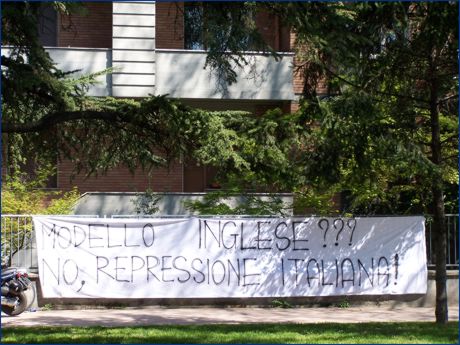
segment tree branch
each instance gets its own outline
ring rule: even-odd
[[[452,99],[458,98],[459,95],[457,94],[453,94],[453,95],[446,97],[442,99],[437,102],[438,105],[442,103],[446,102]]]
[[[417,98],[401,94],[395,94],[387,92],[380,91],[376,91],[376,94],[379,94],[383,96],[397,97],[400,98],[407,99],[418,102],[422,103],[429,104],[429,101],[422,99]],[[365,88],[350,81],[342,77],[336,73],[326,66],[323,66],[330,74],[347,84],[355,88],[366,91],[365,90]]]
[[[444,144],[457,138],[458,138],[458,134],[453,134],[447,137],[442,140],[441,139],[441,144]]]
[[[85,111],[67,111],[49,114],[34,122],[16,123],[2,122],[2,133],[26,133],[39,132],[61,123],[79,120],[102,120],[108,122],[130,122],[131,117],[122,114],[118,112],[102,111],[87,110]]]

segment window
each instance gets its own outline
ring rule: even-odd
[[[184,3],[184,48],[192,50],[204,50],[203,33],[203,8],[200,4],[192,3]]]
[[[57,15],[56,11],[51,5],[46,4],[41,6],[38,19],[38,31],[39,39],[43,46],[51,46],[49,47],[57,46]]]
[[[229,46],[237,46],[244,50],[255,50],[256,46],[254,43],[255,12],[244,10],[239,3],[229,3],[223,7],[222,3],[207,3],[204,5],[200,3],[186,2],[184,5],[184,48],[192,50],[205,50],[211,47],[227,50]],[[208,37],[209,41],[205,41],[204,34],[206,31],[206,23],[208,27],[214,28],[219,27],[219,31],[210,30],[213,37]],[[243,11],[239,12],[240,8]]]

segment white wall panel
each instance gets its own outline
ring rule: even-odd
[[[113,65],[115,72],[112,77],[112,94],[116,97],[144,97],[154,93],[155,77],[156,68],[155,63],[155,2],[113,2],[113,39],[112,43],[113,51]]]
[[[122,50],[114,50],[112,53],[112,60],[115,62],[132,61],[136,61],[151,62],[155,60],[154,52],[150,51],[144,51]]]
[[[114,86],[123,85],[149,86],[153,87],[155,83],[155,75],[141,74],[133,74],[123,73],[119,74],[115,72],[112,76],[112,82]]]
[[[294,100],[292,67],[293,55],[285,55],[280,61],[276,61],[274,58],[255,54],[248,55],[247,59],[251,64],[242,68],[234,67],[238,77],[236,84],[228,85],[223,81],[218,80],[213,72],[208,69],[204,69],[206,57],[206,52],[174,51],[162,51],[156,50],[156,94],[168,94],[172,97],[183,98],[237,99],[256,100]]]
[[[150,93],[151,94],[154,94],[154,87],[148,86],[114,86],[112,92],[113,97],[148,97]]]
[[[115,38],[114,36],[113,40],[113,44],[112,42],[113,49],[121,49],[144,50],[154,50],[155,48],[155,39],[153,38],[146,39],[144,38]]]
[[[155,72],[155,63],[135,62],[126,62],[122,63],[118,62],[114,62],[113,65],[115,72],[128,73],[137,73],[154,74]]]
[[[155,26],[155,19],[156,17],[152,15],[137,15],[117,14],[113,14],[113,25],[129,25],[141,27],[145,26],[149,26],[150,27]]]
[[[132,38],[130,37],[139,38],[144,38],[151,39],[155,37],[155,27],[146,27],[124,26],[113,26],[113,37],[123,37]]]
[[[120,13],[135,14],[133,15],[140,14],[150,14],[154,15],[155,13],[155,3],[153,2],[134,2],[136,3],[128,2],[113,2],[113,13]]]
[[[92,49],[58,48],[46,48],[47,51],[52,59],[56,64],[58,68],[66,72],[78,70],[78,71],[68,77],[77,77],[82,75],[86,75],[99,72],[104,70],[111,66],[111,58],[110,50],[106,49]],[[91,86],[88,91],[88,95],[93,96],[106,96],[110,95],[110,82],[111,74],[98,76],[97,78],[98,84]]]

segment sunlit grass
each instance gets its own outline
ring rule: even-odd
[[[446,326],[425,322],[406,322],[402,323],[355,323],[349,324],[329,323],[307,324],[263,324],[201,325],[172,325],[132,327],[10,327],[2,329],[2,343],[32,343],[36,344],[45,343],[458,343],[458,322],[451,322]]]

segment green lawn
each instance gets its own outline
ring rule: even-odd
[[[450,322],[446,327],[426,322],[406,322],[404,323],[362,323],[344,324],[332,323],[310,324],[255,324],[171,326],[117,327],[10,327],[2,329],[2,343],[121,343],[458,343],[458,322]]]

